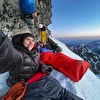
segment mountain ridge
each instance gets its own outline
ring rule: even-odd
[[[100,92],[100,80],[88,69],[80,81],[75,83],[67,77],[66,77],[61,73],[56,70],[54,70],[52,74],[61,84],[63,86],[68,90],[76,95],[80,96],[81,97],[85,100],[99,100],[100,98],[99,94]],[[18,6],[18,0],[14,1],[10,0],[0,0],[0,15],[3,15],[0,18],[0,26],[1,30],[10,37],[16,34],[18,34],[26,32],[32,32],[32,34],[38,34],[37,28],[33,29],[35,30],[35,32],[30,30],[28,27],[26,22],[25,22],[21,19],[21,15],[20,10]],[[37,24],[41,23],[42,21],[45,23],[43,23],[46,27],[50,24],[51,24],[51,18],[52,14],[51,12],[52,4],[51,0],[36,0],[37,2],[37,12],[39,13],[38,20]],[[52,37],[49,37],[62,48],[62,53],[68,56],[74,58],[72,59],[84,60],[81,57],[70,50],[68,49],[66,45]],[[4,95],[9,89],[9,87],[7,85],[6,81],[9,75],[9,72],[5,72],[7,73],[0,74],[0,97]],[[47,34],[51,34],[51,31],[47,28]],[[43,9],[43,13],[40,13],[40,7],[42,11]],[[42,4],[42,6],[39,5]],[[52,35],[47,35],[50,36]]]

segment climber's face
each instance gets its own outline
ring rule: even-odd
[[[34,38],[30,37],[26,37],[23,41],[23,45],[28,48],[29,52],[30,51],[33,49],[34,45]]]

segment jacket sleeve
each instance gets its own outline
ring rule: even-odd
[[[15,49],[14,48],[7,36],[5,36],[5,37],[0,44],[0,73],[2,73],[10,70],[17,66],[18,62],[19,63],[21,56],[20,58],[20,53]]]

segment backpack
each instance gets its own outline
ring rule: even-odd
[[[26,89],[26,87],[27,87],[25,82],[21,81],[22,82],[18,82],[12,86],[8,92],[3,96],[2,100],[21,100],[25,93]]]
[[[36,11],[36,5],[35,0],[20,0],[19,3],[20,10],[25,14],[31,14]]]
[[[29,80],[26,82],[25,83],[22,79],[21,81],[14,84],[9,90],[2,98],[2,100],[21,100],[23,97],[26,91],[27,87],[27,85],[37,81],[41,78],[47,75],[46,74],[46,73],[39,72],[35,74],[36,75],[31,76]]]

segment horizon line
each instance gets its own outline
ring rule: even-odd
[[[79,38],[84,39],[86,38],[89,39],[87,38],[91,39],[89,38],[96,39],[100,39],[100,36],[63,36],[65,37],[61,36],[54,36],[52,37],[59,38],[72,38],[76,39],[74,38],[79,39]]]

